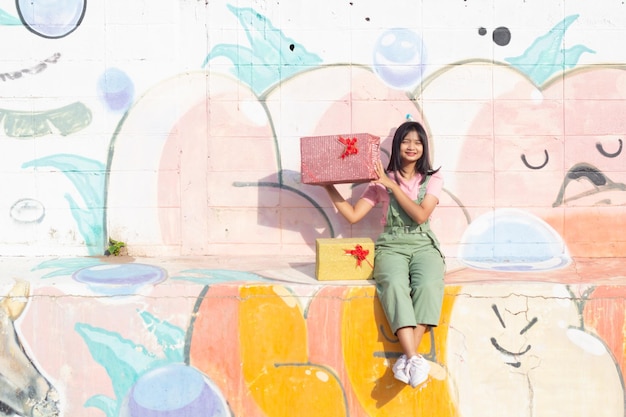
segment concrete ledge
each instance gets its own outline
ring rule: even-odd
[[[3,299],[26,304],[22,313],[4,324],[3,334],[14,328],[28,364],[58,391],[61,415],[102,416],[145,416],[151,406],[163,410],[149,415],[190,416],[197,410],[212,410],[214,416],[368,416],[391,415],[485,416],[575,415],[624,416],[625,319],[626,303],[625,259],[576,259],[565,268],[552,271],[511,272],[468,269],[455,261],[448,273],[442,321],[419,348],[432,364],[430,379],[415,390],[394,379],[389,368],[400,352],[396,338],[391,335],[370,281],[315,281],[313,259],[304,257],[287,259],[202,257],[198,258],[76,258],[72,259],[0,258],[5,277],[0,281],[7,295],[17,279],[30,283],[30,292]],[[166,397],[176,387],[183,388],[175,401]]]

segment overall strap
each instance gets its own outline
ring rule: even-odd
[[[425,179],[423,183],[421,184],[419,193],[418,198],[418,204],[422,202],[425,196],[427,187],[429,181],[432,176],[432,174],[427,174]]]
[[[406,229],[406,231],[424,231],[429,230],[429,221],[424,222],[423,224],[419,225],[412,219],[401,209],[392,193],[389,194],[390,200],[388,210],[386,217],[386,230],[390,230],[398,228]],[[428,183],[431,176],[429,173],[426,177],[423,183],[421,184],[417,200],[413,200],[418,204],[421,203],[425,196]]]

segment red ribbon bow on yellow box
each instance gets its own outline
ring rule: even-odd
[[[360,267],[363,261],[365,261],[371,266],[369,267],[373,267],[370,262],[366,259],[369,253],[369,250],[364,249],[361,245],[357,244],[354,249],[344,249],[344,250],[347,255],[350,255],[355,257],[357,261],[357,266]]]

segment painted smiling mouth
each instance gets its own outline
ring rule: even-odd
[[[583,198],[607,191],[626,191],[626,184],[613,182],[601,171],[592,165],[585,163],[579,163],[572,167],[566,175],[561,187],[558,195],[552,207],[557,207],[579,199]],[[585,181],[591,186],[588,190],[567,198],[565,198],[565,192],[567,188],[573,181]],[[602,200],[606,204],[611,204],[611,200]]]
[[[503,347],[499,345],[496,339],[492,337],[490,340],[492,344],[496,349],[499,352],[507,359],[511,359],[505,361],[506,364],[513,367],[518,368],[521,366],[521,362],[518,360],[516,358],[525,354],[531,349],[531,345],[527,345],[526,349],[522,351],[516,352],[512,352],[503,348]]]

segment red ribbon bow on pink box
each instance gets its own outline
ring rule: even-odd
[[[358,154],[358,150],[356,146],[357,138],[355,137],[351,139],[347,138],[339,137],[339,141],[346,146],[344,151],[341,156],[342,160],[348,156]]]

